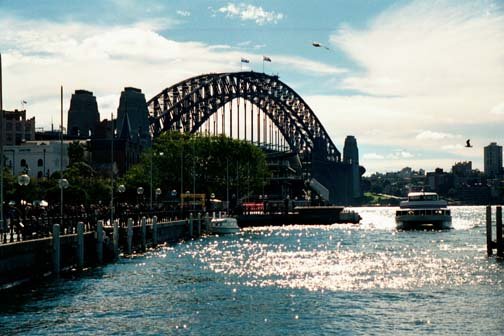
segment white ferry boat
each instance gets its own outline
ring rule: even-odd
[[[396,211],[396,227],[401,230],[416,229],[430,229],[443,230],[452,228],[451,211],[447,207],[447,201],[440,199],[436,192],[410,192],[408,195],[408,199],[400,202],[400,209]]]
[[[236,218],[228,217],[224,217],[222,218],[212,218],[210,222],[208,230],[212,233],[215,234],[228,234],[237,233],[240,231],[240,227],[238,226]]]

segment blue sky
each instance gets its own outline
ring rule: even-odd
[[[132,85],[141,88],[148,98],[182,79],[203,73],[240,70],[240,57],[251,59],[248,69],[262,72],[262,55],[270,56],[274,62],[266,64],[266,72],[276,74],[303,97],[321,120],[337,146],[341,151],[345,135],[357,136],[362,163],[369,172],[398,170],[405,166],[430,170],[439,167],[449,170],[454,162],[472,160],[474,167],[482,169],[483,146],[495,140],[502,145],[504,114],[504,10],[502,1],[456,1],[452,0],[402,1],[369,0],[365,1],[322,0],[314,1],[169,1],[155,0],[145,1],[122,0],[54,1],[0,0],[0,49],[4,62],[4,109],[21,108],[21,100],[26,100],[28,113],[37,117],[37,126],[50,127],[51,119],[58,120],[59,86],[64,84],[67,110],[71,92],[81,88],[93,91],[97,97],[102,118],[106,118],[117,109],[121,88]],[[331,49],[312,48],[311,41],[317,41]],[[465,138],[471,138],[475,148],[464,148]]]

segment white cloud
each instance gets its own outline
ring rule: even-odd
[[[504,99],[504,32],[504,15],[501,10],[488,14],[488,2],[458,2],[448,1],[415,1],[403,7],[395,7],[379,16],[365,30],[356,30],[349,27],[343,27],[331,37],[332,44],[345,52],[365,70],[362,74],[347,77],[343,82],[344,87],[372,95],[385,96],[397,96],[406,98],[411,107],[426,106],[421,113],[427,117],[437,116],[442,119],[452,118],[469,123],[478,120],[491,118],[489,111]],[[407,117],[406,110],[402,119]]]
[[[404,150],[396,150],[386,155],[382,155],[377,153],[367,153],[363,154],[362,158],[365,160],[397,160],[410,159],[416,156]]]
[[[375,153],[367,153],[363,155],[363,159],[368,160],[382,160],[386,158],[382,155]]]
[[[416,156],[413,154],[404,150],[397,150],[392,153],[388,154],[386,157],[389,159],[410,159]]]
[[[180,16],[185,17],[189,17],[191,14],[191,12],[183,10],[177,10],[176,13]]]
[[[204,73],[235,71],[239,69],[241,56],[255,61],[250,65],[259,67],[263,54],[245,53],[226,45],[211,45],[195,42],[179,42],[160,35],[155,29],[162,29],[159,22],[139,22],[126,26],[103,26],[78,23],[54,23],[37,20],[0,19],[0,26],[3,27],[0,36],[0,47],[3,51],[4,107],[10,109],[19,107],[19,100],[29,100],[28,114],[36,116],[38,126],[49,127],[51,119],[59,120],[59,87],[63,84],[65,91],[65,111],[72,92],[77,89],[86,89],[94,92],[99,104],[102,117],[107,118],[117,109],[119,92],[126,86],[140,87],[148,99],[167,87],[181,80]],[[289,67],[290,71],[329,73],[337,73],[339,69],[306,59],[277,55],[275,65]]]
[[[492,107],[492,108],[490,113],[494,115],[501,116],[499,115],[504,115],[504,102],[502,102]]]
[[[237,17],[243,21],[253,21],[259,25],[263,25],[267,23],[276,23],[284,18],[284,14],[272,11],[268,12],[261,7],[254,6],[249,4],[240,4],[228,3],[227,5],[219,8],[218,12],[226,14],[226,16],[231,17]]]
[[[290,70],[295,69],[302,69],[308,73],[331,75],[336,75],[344,73],[348,70],[330,65],[325,64],[299,57],[294,56],[276,55],[268,55],[272,58],[273,65],[279,64]],[[262,61],[262,56],[260,56],[260,60]]]
[[[330,37],[334,48],[343,52],[360,67],[360,73],[349,73],[338,85],[342,88],[356,91],[362,94],[343,97],[314,96],[306,98],[333,137],[340,138],[349,133],[357,135],[360,145],[400,146],[404,148],[415,148],[408,151],[414,153],[416,149],[432,153],[444,150],[436,141],[414,141],[423,139],[436,140],[457,139],[461,128],[469,131],[474,141],[485,143],[493,142],[489,131],[483,127],[471,130],[472,125],[493,125],[504,118],[504,9],[494,1],[476,1],[435,0],[429,1],[413,1],[406,4],[393,6],[371,21],[367,27],[358,29],[344,25]],[[410,160],[421,161],[417,155]],[[476,160],[481,163],[480,152]]]
[[[443,145],[441,148],[444,150],[452,151],[453,150],[459,150],[464,148],[465,147],[460,144],[449,144],[447,145]]]
[[[493,101],[502,94],[500,89],[504,86],[504,66],[502,62],[504,55],[504,17],[501,13],[487,14],[485,2],[459,2],[444,0],[440,1],[414,1],[408,5],[385,12],[374,20],[366,30],[356,30],[345,27],[331,37],[331,41],[358,62],[366,70],[365,74],[347,78],[344,83],[345,87],[376,95],[424,96],[467,95],[475,99],[489,98]]]
[[[461,135],[452,134],[448,133],[440,132],[436,132],[427,130],[421,132],[417,134],[415,138],[418,140],[439,140],[457,138],[461,138]]]

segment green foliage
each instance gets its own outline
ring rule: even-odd
[[[68,153],[70,165],[81,162],[85,162],[84,161],[85,146],[77,141],[74,141],[68,145]]]
[[[107,203],[110,199],[110,179],[99,176],[84,160],[84,146],[75,142],[69,145],[70,166],[63,172],[63,177],[67,179],[69,183],[69,188],[64,191],[64,200],[65,204],[87,204],[100,202]],[[31,202],[35,200],[45,200],[52,204],[56,204],[60,202],[60,189],[58,185],[58,181],[61,177],[60,171],[53,173],[50,178],[37,179],[32,178],[28,186],[19,186],[16,181],[16,177],[7,170],[4,176],[5,190],[5,197],[6,201],[14,200],[18,203],[22,199]]]
[[[174,189],[179,195],[182,185],[182,192],[190,191],[192,194],[194,188],[196,193],[214,194],[219,198],[226,199],[227,184],[231,194],[240,195],[260,191],[268,172],[264,153],[257,147],[246,142],[229,138],[224,136],[204,136],[199,134],[191,135],[174,132],[167,132],[158,137],[155,141],[152,148],[143,154],[140,163],[131,168],[124,177],[124,183],[132,196],[137,187],[143,186],[148,196],[149,192],[152,159],[153,188],[161,187],[165,195]]]

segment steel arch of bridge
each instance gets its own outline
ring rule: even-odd
[[[243,98],[260,108],[275,125],[287,142],[291,150],[303,154],[312,152],[316,142],[327,148],[321,150],[326,153],[327,160],[341,162],[341,154],[334,144],[323,126],[312,110],[298,94],[276,76],[253,72],[236,72],[234,73],[206,74],[187,79],[165,89],[160,93],[148,101],[150,128],[153,135],[157,135],[164,131],[182,129],[186,132],[194,133],[215,113],[216,113],[228,103],[238,98]]]

